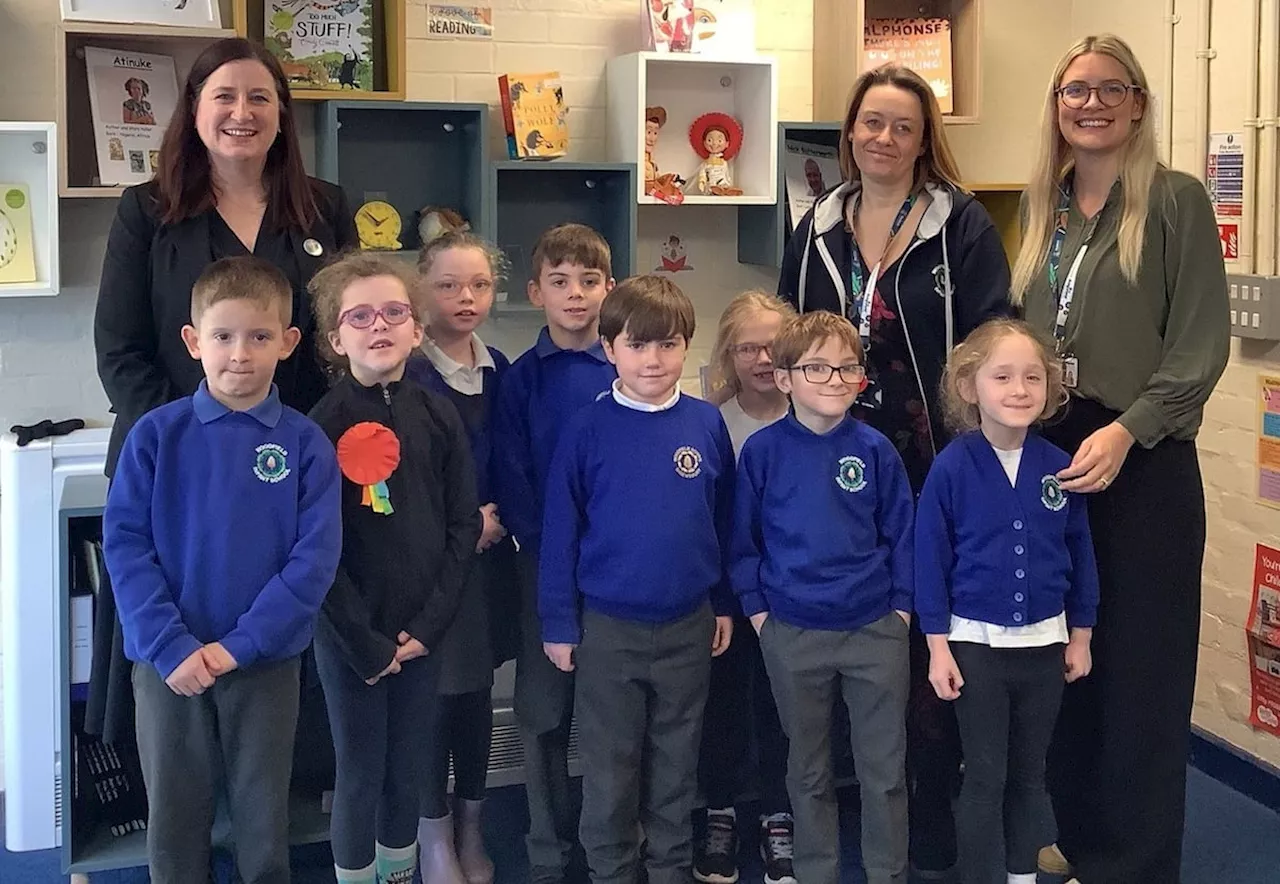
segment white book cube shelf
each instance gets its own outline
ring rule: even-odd
[[[24,282],[0,282],[0,297],[57,295],[59,290],[59,236],[57,174],[57,146],[56,125],[51,122],[0,122],[0,183],[25,185],[30,198],[31,245],[34,252],[35,280]]]
[[[735,59],[720,59],[689,54],[642,52],[616,57],[607,63],[608,115],[607,150],[610,161],[637,164],[636,200],[641,204],[660,204],[661,200],[644,193],[645,107],[662,106],[668,116],[652,156],[660,173],[676,173],[685,179],[685,204],[740,205],[770,205],[777,201],[777,68],[773,58],[754,56]],[[732,115],[744,129],[741,152],[731,160],[732,184],[743,191],[742,196],[712,196],[697,193],[696,174],[702,159],[690,145],[689,128],[699,116],[713,111]]]

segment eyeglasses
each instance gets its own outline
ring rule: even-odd
[[[866,373],[865,366],[858,364],[839,366],[833,366],[822,363],[811,363],[807,364],[788,367],[788,371],[800,370],[808,382],[816,384],[823,384],[828,383],[834,373],[838,373],[841,381],[850,384],[861,382],[865,377]]]
[[[743,343],[730,348],[735,357],[744,361],[753,361],[757,359],[762,351],[771,356],[772,343],[763,344],[757,343]]]
[[[382,317],[388,325],[397,326],[403,324],[411,318],[413,313],[411,305],[405,302],[389,302],[378,308],[368,305],[358,305],[343,312],[338,319],[339,326],[345,323],[358,330],[363,330],[373,326],[378,317]]]
[[[1113,108],[1122,105],[1131,91],[1137,96],[1143,91],[1142,87],[1125,83],[1119,80],[1107,80],[1094,87],[1083,81],[1073,81],[1055,89],[1055,93],[1064,105],[1073,109],[1083,108],[1089,103],[1091,95],[1096,94],[1100,103],[1106,108]]]

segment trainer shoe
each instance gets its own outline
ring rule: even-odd
[[[797,884],[793,869],[793,844],[794,824],[791,814],[779,813],[761,819],[760,849],[765,871],[764,881],[768,884]]]
[[[705,839],[696,849],[693,873],[695,879],[706,884],[735,884],[739,878],[737,863],[738,841],[736,827],[736,813],[733,808],[723,809],[708,809]]]

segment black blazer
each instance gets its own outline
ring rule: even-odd
[[[108,239],[95,315],[94,334],[99,376],[116,417],[107,453],[106,474],[112,475],[123,441],[135,422],[149,410],[195,392],[203,375],[201,365],[188,354],[179,332],[190,320],[190,297],[195,281],[213,259],[209,212],[171,225],[159,222],[154,181],[128,188],[123,194]],[[306,414],[325,391],[314,339],[315,326],[306,287],[317,270],[341,251],[357,242],[353,217],[341,188],[310,178],[321,215],[309,232],[290,230],[287,234],[295,262],[281,268],[295,289],[294,323],[302,332],[301,343],[292,356],[277,368],[276,379],[282,401]],[[310,239],[320,243],[320,253],[312,256],[303,245]]]

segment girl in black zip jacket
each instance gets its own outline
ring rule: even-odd
[[[446,835],[441,828],[418,829],[418,803],[439,666],[433,653],[455,615],[482,528],[468,433],[452,402],[404,378],[406,361],[422,341],[421,313],[411,296],[414,281],[394,259],[355,253],[317,273],[310,285],[325,352],[344,374],[310,413],[335,445],[342,474],[343,547],[335,582],[321,608],[315,635],[315,658],[326,698],[337,760],[331,839],[338,881],[348,884],[408,884],[415,871],[418,839],[430,853]]]
[[[985,208],[959,186],[960,176],[946,142],[942,117],[932,90],[917,74],[899,65],[886,65],[863,74],[856,83],[840,137],[841,184],[819,198],[797,226],[784,255],[777,294],[801,311],[828,310],[849,317],[863,333],[869,383],[853,408],[854,414],[890,438],[901,455],[914,492],[918,495],[935,455],[947,441],[939,398],[940,381],[951,348],[989,318],[1010,314],[1010,274],[1002,242]],[[947,870],[955,861],[955,831],[950,803],[959,778],[960,748],[953,710],[936,697],[927,680],[928,654],[921,632],[911,629],[911,687],[907,720],[907,767],[911,865],[924,872]]]

